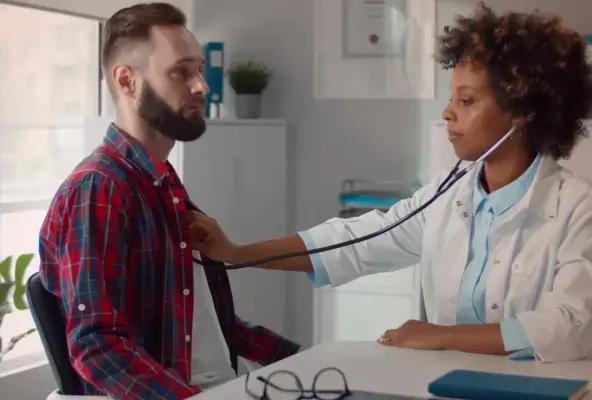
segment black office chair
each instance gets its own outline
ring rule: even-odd
[[[83,393],[83,389],[81,381],[78,375],[70,363],[66,339],[64,320],[60,309],[60,305],[57,298],[45,289],[38,274],[37,272],[28,279],[26,286],[26,293],[29,307],[43,344],[50,366],[58,387],[58,393],[64,395],[79,395]]]

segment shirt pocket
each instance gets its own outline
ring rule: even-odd
[[[513,314],[520,312],[534,309],[542,294],[545,290],[545,278],[548,267],[552,261],[549,259],[550,255],[545,249],[541,249],[535,254],[528,252],[514,259],[510,267],[509,286],[507,297],[508,304],[513,312]]]
[[[510,272],[511,276],[524,277],[530,277],[534,275],[544,274],[545,271],[554,257],[549,248],[549,246],[544,243],[538,245],[533,244],[523,249],[514,257],[510,266]]]

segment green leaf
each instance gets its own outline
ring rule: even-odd
[[[16,284],[14,296],[14,303],[15,307],[19,310],[23,310],[28,308],[27,304],[25,300],[25,292],[24,277],[26,269],[29,265],[35,254],[24,254],[19,256],[16,262],[15,271],[15,282]]]
[[[25,291],[24,287],[21,287],[17,286],[16,288],[15,286],[14,299],[14,303],[15,307],[19,310],[24,310],[28,309],[28,305],[25,299]]]
[[[262,93],[269,83],[272,74],[270,69],[265,64],[252,61],[236,63],[235,62],[227,72],[229,76],[229,81],[231,86],[237,94],[258,94]]]
[[[12,258],[13,257],[9,256],[3,260],[0,264],[0,276],[3,278],[4,282],[10,282],[12,281],[11,276],[11,272],[10,268],[12,263]]]
[[[24,278],[25,272],[27,268],[35,255],[30,253],[28,254],[23,254],[19,256],[16,262],[15,271],[15,281],[18,286],[24,286]]]
[[[12,293],[12,289],[14,285],[13,283],[0,283],[0,309],[3,307],[8,305],[8,300]]]

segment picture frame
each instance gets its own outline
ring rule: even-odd
[[[344,57],[392,57],[401,56],[404,52],[405,40],[407,27],[406,0],[343,0],[343,51]]]
[[[318,99],[433,99],[435,95],[436,64],[434,59],[436,35],[436,9],[435,0],[314,0],[314,57],[314,79],[313,83],[314,97]]]

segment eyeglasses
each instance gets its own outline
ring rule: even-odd
[[[272,373],[266,378],[259,376],[256,379],[264,384],[263,393],[259,395],[253,392],[249,387],[249,380],[250,374],[247,373],[245,381],[245,392],[254,399],[263,400],[310,400],[314,399],[321,400],[338,400],[343,399],[351,395],[344,372],[334,367],[329,367],[321,370],[313,377],[312,389],[304,389],[302,382],[295,373],[285,370],[279,370]]]

